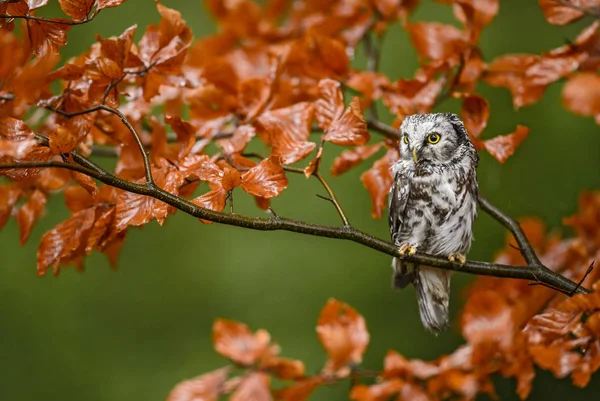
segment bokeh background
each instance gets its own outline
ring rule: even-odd
[[[413,288],[397,293],[390,290],[390,257],[352,243],[283,232],[265,233],[218,225],[204,225],[180,212],[169,218],[163,228],[154,223],[130,232],[115,272],[101,254],[88,258],[84,274],[66,268],[59,277],[36,278],[36,250],[41,234],[69,216],[58,194],[25,247],[19,247],[17,226],[13,219],[0,233],[0,400],[50,400],[73,401],[163,400],[176,382],[228,364],[212,350],[211,327],[217,316],[243,321],[255,329],[266,328],[283,348],[283,355],[305,360],[308,372],[317,372],[326,358],[315,333],[316,318],[328,298],[334,297],[350,304],[365,316],[371,336],[364,367],[380,369],[386,350],[394,349],[409,357],[431,359],[454,350],[462,341],[455,324],[465,288],[475,277],[463,274],[454,275],[452,304],[454,328],[436,337],[425,332],[420,324]],[[513,216],[539,215],[551,229],[567,232],[561,225],[562,217],[575,212],[580,191],[600,187],[600,131],[591,119],[572,115],[560,106],[560,84],[551,86],[540,103],[515,112],[508,91],[480,84],[478,91],[489,99],[492,112],[485,137],[511,132],[518,123],[531,127],[531,134],[504,167],[483,153],[478,175],[482,193]],[[498,17],[482,34],[481,45],[486,61],[505,53],[537,53],[560,46],[592,21],[588,18],[567,27],[554,27],[545,21],[536,1],[502,1]],[[64,60],[85,50],[94,40],[94,35],[115,36],[131,25],[138,24],[138,38],[148,24],[158,22],[159,16],[152,0],[128,0],[120,7],[103,11],[92,23],[72,28],[63,52]],[[289,188],[272,205],[280,215],[327,224],[339,224],[333,206],[314,195],[323,191],[314,181],[291,175]],[[370,198],[358,179],[360,175],[372,161],[330,182],[354,226],[383,238],[389,237],[386,220],[372,220]],[[393,79],[412,76],[418,63],[406,33],[397,25],[390,29],[383,51],[382,70]],[[531,400],[595,400],[600,390],[600,377],[597,373],[586,390],[573,388],[569,380],[558,380],[541,371],[534,382]],[[476,222],[471,259],[491,260],[504,241],[505,231],[484,214]],[[214,33],[217,28],[200,1],[164,0],[163,4],[180,10],[197,38]],[[454,22],[451,8],[425,0],[412,19]],[[346,400],[348,382],[319,390],[313,400]],[[498,390],[501,400],[516,400],[513,380],[497,379]],[[253,202],[240,193],[236,198],[237,213],[257,214]],[[325,153],[324,166],[328,168],[340,149],[330,145]],[[60,16],[56,0],[42,14]],[[458,111],[459,104],[448,100],[439,110]],[[354,65],[361,66],[364,60],[359,52]]]

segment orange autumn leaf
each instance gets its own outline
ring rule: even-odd
[[[27,23],[30,41],[35,53],[38,56],[42,56],[49,53],[57,53],[66,43],[66,33],[71,27],[70,25],[58,22],[35,20],[28,20]]]
[[[347,108],[344,111],[344,105],[340,82],[330,79],[324,79],[319,82],[319,93],[320,97],[316,103],[316,117],[319,125],[324,131],[323,140],[327,141],[340,145],[362,145],[369,140],[369,135],[358,97],[354,97]]]
[[[350,363],[360,363],[369,341],[369,336],[364,319],[358,312],[345,303],[338,301],[334,299],[330,299],[321,312],[317,326],[317,333],[322,344],[328,355],[329,359],[326,365],[326,371],[335,372]]]
[[[405,382],[399,379],[393,379],[374,384],[369,386],[365,385],[355,385],[352,389],[349,396],[350,400],[363,401],[385,401],[394,395],[399,394],[405,385]]]
[[[22,141],[27,139],[31,139],[33,135],[32,130],[26,125],[24,121],[11,117],[6,116],[0,118],[0,138],[2,139],[14,141]]]
[[[125,0],[97,0],[97,10],[99,10],[107,8],[115,7],[125,2]]]
[[[370,137],[364,117],[360,105],[359,97],[354,97],[345,111],[337,118],[331,122],[323,137],[323,140],[339,145],[348,146],[355,145],[362,145],[366,143]]]
[[[470,136],[477,138],[487,125],[490,113],[489,105],[486,99],[481,96],[475,94],[471,94],[464,97],[462,104],[461,117]]]
[[[258,363],[267,350],[269,344],[271,339],[269,333],[264,330],[259,330],[255,333],[252,333],[248,326],[242,323],[224,319],[217,319],[213,326],[213,343],[216,351],[227,358],[232,360],[241,365],[250,366]]]
[[[338,119],[344,111],[344,107],[343,96],[340,83],[332,79],[324,79],[319,81],[319,98],[316,103],[316,118],[320,127],[324,130],[327,130],[334,120]]]
[[[232,401],[244,401],[248,400],[257,401],[272,401],[272,398],[270,388],[270,376],[260,372],[256,372],[245,376],[229,399]]]
[[[361,180],[370,195],[373,205],[371,213],[374,218],[381,218],[384,210],[387,205],[387,197],[393,181],[390,169],[392,165],[399,157],[397,150],[393,149],[389,149],[385,155],[374,163],[372,168],[368,170],[361,175]]]
[[[246,193],[268,199],[274,197],[279,196],[283,190],[288,186],[288,179],[287,179],[279,158],[275,156],[272,156],[267,159],[265,159],[248,171],[242,174],[241,179],[241,187]]]
[[[529,133],[529,128],[519,125],[518,125],[514,133],[503,135],[499,135],[489,140],[483,141],[484,148],[497,160],[501,163],[505,163],[508,158],[512,155]]]
[[[52,131],[49,136],[49,140],[50,148],[53,154],[58,155],[62,153],[68,153],[74,150],[78,146],[79,139],[71,129],[66,126],[59,125],[56,130]]]
[[[428,23],[424,22],[418,22],[411,24],[407,24],[406,28],[410,36],[411,41],[421,58],[432,60],[444,60],[455,59],[467,48],[467,42],[465,36],[462,31],[452,26],[433,22]]]
[[[230,371],[230,368],[225,367],[209,373],[204,374],[194,378],[183,381],[176,385],[167,397],[167,401],[195,401],[199,400],[212,401],[217,401],[222,391],[222,388],[226,381]]]
[[[44,275],[48,269],[53,268],[56,275],[59,271],[58,268],[60,264],[67,263],[73,260],[82,254],[85,247],[87,238],[92,230],[96,215],[96,207],[91,207],[75,213],[68,219],[60,223],[54,228],[47,232],[42,236],[37,255],[37,269],[39,275]]]
[[[290,401],[303,401],[308,400],[312,393],[320,386],[324,384],[324,379],[319,376],[316,376],[296,381],[294,384],[274,391],[276,399]]]
[[[0,185],[0,229],[3,228],[6,223],[11,216],[14,208],[16,204],[22,196],[22,191],[19,187],[11,185]]]
[[[567,109],[576,114],[584,116],[591,116],[595,118],[596,122],[600,122],[600,76],[594,72],[582,72],[571,75],[564,86],[562,92],[562,103]]]
[[[358,146],[352,149],[343,151],[334,161],[330,171],[331,175],[336,176],[342,174],[361,163],[372,156],[382,148],[383,142],[371,145]]]
[[[539,5],[541,8],[546,19],[550,24],[559,25],[565,25],[578,20],[586,14],[583,11],[577,8],[578,7],[586,8],[588,6],[585,0],[581,1],[577,0],[573,2],[575,7],[571,7],[567,4],[562,3],[556,0],[538,0]]]
[[[20,240],[21,246],[24,246],[31,233],[32,228],[44,213],[47,200],[46,195],[41,191],[36,189],[25,204],[19,208],[17,215],[17,221],[20,231]]]
[[[311,127],[314,114],[314,109],[313,105],[307,102],[301,102],[292,106],[269,111],[262,114],[257,120],[260,126],[267,134],[262,136],[263,140],[272,146],[272,155],[281,157],[283,164],[291,164],[302,160],[308,156],[316,146],[316,144],[308,140],[310,135]]]
[[[75,21],[82,21],[88,16],[92,9],[95,4],[95,0],[59,0],[59,4],[63,11]]]
[[[304,364],[302,361],[277,357],[269,357],[261,363],[261,368],[266,370],[283,380],[294,380],[299,379],[304,376],[305,372]]]
[[[318,148],[317,154],[314,159],[310,161],[309,165],[304,169],[304,174],[307,179],[318,171],[323,154],[323,145]]]

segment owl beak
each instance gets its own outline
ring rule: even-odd
[[[413,148],[412,151],[413,159],[415,163],[415,165],[418,161],[417,155],[416,152],[416,148]]]

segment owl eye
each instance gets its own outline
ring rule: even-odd
[[[403,142],[406,144],[410,143],[409,142],[408,136],[405,134],[403,137]]]
[[[430,144],[435,144],[439,142],[441,138],[441,136],[437,133],[432,133],[428,135],[427,139]]]

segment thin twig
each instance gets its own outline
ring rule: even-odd
[[[30,15],[13,15],[1,14],[0,18],[5,19],[22,19],[35,21],[39,22],[52,23],[63,25],[69,25],[71,26],[84,24],[89,22],[93,20],[100,10],[95,13],[90,17],[86,16],[85,18],[80,21],[69,20],[63,19],[59,19],[39,17]]]
[[[154,186],[154,181],[152,175],[149,158],[144,146],[138,133],[122,112],[117,109],[111,107],[103,104],[98,105],[88,109],[74,112],[67,112],[63,110],[48,106],[47,109],[65,117],[70,118],[102,110],[118,116],[123,124],[125,125],[132,135],[140,151],[143,161],[145,173],[146,185],[150,186]]]

